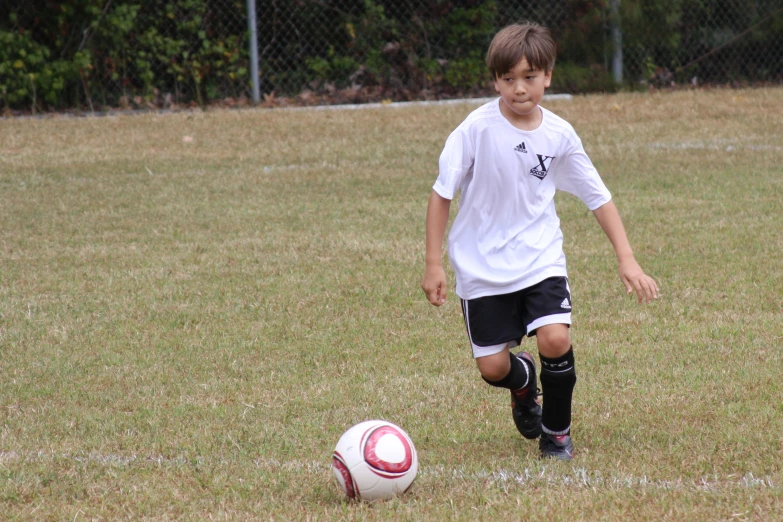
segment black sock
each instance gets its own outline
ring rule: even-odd
[[[505,388],[515,390],[525,387],[528,383],[530,372],[527,364],[514,355],[510,353],[511,364],[511,368],[506,377],[498,381],[490,381],[482,376],[483,379],[489,384],[495,387]]]
[[[576,379],[573,349],[572,348],[564,355],[557,358],[549,358],[539,355],[542,367],[540,376],[543,399],[542,425],[545,432],[556,435],[564,435],[570,432],[572,397],[577,378]]]

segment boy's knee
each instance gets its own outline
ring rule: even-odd
[[[548,357],[558,357],[568,352],[571,346],[570,332],[567,325],[561,324],[556,324],[539,328],[536,333],[537,341],[537,345],[540,353]]]
[[[508,375],[510,368],[510,362],[507,352],[501,352],[490,356],[480,357],[475,360],[482,378],[488,381],[499,381]]]

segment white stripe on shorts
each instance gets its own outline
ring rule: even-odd
[[[474,358],[484,357],[486,356],[493,355],[502,351],[509,343],[504,343],[496,345],[483,347],[478,346],[471,342],[473,353]]]
[[[564,324],[571,325],[571,313],[555,314],[542,317],[534,321],[527,326],[527,332],[528,334],[532,331],[544,326],[552,324]]]

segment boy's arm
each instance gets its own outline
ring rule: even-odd
[[[656,283],[650,276],[646,275],[635,259],[617,208],[613,202],[610,201],[592,212],[613,246],[617,257],[620,277],[629,294],[635,291],[639,302],[645,301],[649,302],[658,297],[658,287]]]
[[[447,292],[447,283],[445,273],[442,264],[442,251],[446,227],[448,220],[451,201],[442,197],[433,190],[429,201],[426,220],[426,267],[421,286],[430,303],[438,307],[445,303]]]

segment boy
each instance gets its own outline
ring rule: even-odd
[[[437,307],[445,303],[447,282],[440,258],[452,198],[461,191],[460,209],[450,230],[448,245],[450,261],[456,276],[456,293],[461,299],[463,315],[478,370],[488,385],[511,390],[513,421],[522,435],[529,439],[539,438],[540,455],[569,461],[574,453],[570,435],[572,394],[576,381],[574,355],[570,340],[571,300],[560,228],[554,205],[555,189],[564,190],[580,198],[594,214],[614,248],[618,260],[620,277],[628,293],[635,292],[640,302],[657,298],[658,286],[637,264],[612,198],[569,123],[538,105],[550,83],[557,49],[548,29],[533,23],[514,24],[501,30],[490,44],[486,61],[500,97],[473,111],[448,138],[439,160],[439,174],[429,200],[426,225],[426,269],[421,285],[429,301]],[[537,399],[536,369],[533,358],[525,352],[511,353],[525,335],[536,337],[541,365],[541,389],[544,400],[543,409]]]

